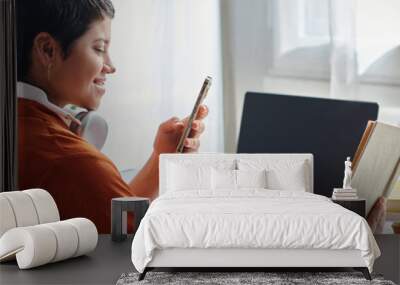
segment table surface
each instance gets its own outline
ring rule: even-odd
[[[31,269],[25,270],[19,270],[16,261],[8,262],[0,264],[0,285],[13,284],[115,284],[121,275],[123,273],[135,271],[130,256],[131,250],[132,236],[128,236],[127,240],[120,242],[111,242],[111,235],[99,235],[98,245],[95,250],[87,255],[54,263]]]
[[[150,199],[149,198],[133,196],[129,196],[131,197],[124,197],[112,198],[112,201],[127,202],[135,202],[150,201]]]

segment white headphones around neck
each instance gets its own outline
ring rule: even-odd
[[[49,101],[45,92],[37,86],[25,82],[19,81],[17,84],[17,94],[18,98],[22,98],[34,101],[46,107],[55,113],[68,125],[70,130],[83,138],[88,142],[93,145],[99,150],[101,150],[105,143],[108,133],[108,124],[96,111],[88,111],[85,109],[72,105],[68,105],[62,108]]]
[[[100,116],[97,112],[93,111],[81,111],[73,116],[81,122],[80,125],[73,121],[71,121],[69,128],[71,131],[85,139],[88,142],[93,145],[99,150],[101,150],[105,143],[108,133],[108,125],[104,118]]]

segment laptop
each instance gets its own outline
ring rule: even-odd
[[[237,152],[242,153],[312,153],[314,157],[314,193],[331,197],[333,188],[342,186],[344,174],[344,162],[347,156],[353,157],[367,124],[368,120],[377,120],[379,106],[378,103],[307,97],[264,93],[247,92],[245,96]]]

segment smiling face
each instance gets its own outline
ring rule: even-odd
[[[107,16],[103,19],[99,20],[93,22],[85,33],[75,41],[70,50],[69,55],[65,58],[60,54],[53,63],[48,77],[49,91],[61,105],[68,104],[73,104],[91,110],[97,109],[106,90],[105,85],[107,75],[116,71],[111,62],[108,51],[111,37],[111,21]]]

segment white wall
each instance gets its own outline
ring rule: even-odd
[[[207,100],[211,113],[206,121],[207,130],[202,140],[202,151],[216,151],[235,152],[240,125],[244,94],[248,91],[255,91],[321,97],[329,97],[329,82],[321,80],[309,80],[297,78],[267,76],[268,63],[271,59],[270,51],[272,44],[268,40],[271,33],[271,12],[267,9],[269,0],[219,0],[188,1],[178,0],[171,1],[113,0],[116,10],[116,17],[113,21],[111,55],[117,68],[117,73],[108,80],[108,91],[99,110],[109,123],[110,131],[104,151],[117,165],[120,169],[140,168],[151,153],[153,140],[159,124],[163,120],[175,115],[183,117],[190,112],[195,97],[205,75],[212,75],[215,80]],[[389,121],[398,121],[400,103],[399,86],[363,84],[360,88],[360,100],[377,101],[381,104],[380,118]],[[224,91],[223,100],[224,109],[220,108],[222,87],[222,78]],[[220,68],[223,60],[223,74]]]
[[[114,0],[116,15],[112,23],[112,41],[110,49],[111,57],[117,69],[116,73],[110,77],[107,83],[107,91],[99,111],[109,123],[109,134],[103,152],[112,159],[120,170],[132,168],[139,169],[151,154],[153,143],[159,124],[172,116],[185,117],[192,111],[193,105],[204,79],[208,75],[213,76],[213,84],[205,103],[209,106],[210,114],[206,120],[207,128],[202,138],[201,151],[223,151],[222,118],[222,81],[219,16],[219,2],[212,0],[173,0],[169,1],[159,0],[150,1],[136,0]]]
[[[365,101],[378,102],[379,106],[379,113],[378,120],[396,125],[400,125],[400,86],[364,84],[361,84],[359,91],[359,100]],[[329,82],[325,81],[320,81],[296,79],[265,77],[264,82],[264,91],[272,93],[298,95],[316,97],[323,97],[328,98],[330,95],[330,91]]]
[[[224,106],[233,111],[225,113],[225,152],[235,152],[238,138],[244,95],[248,91],[254,91],[318,97],[330,97],[330,87],[328,81],[320,80],[310,80],[298,78],[268,76],[267,68],[270,58],[272,43],[268,42],[271,32],[270,27],[271,11],[268,11],[268,0],[251,0],[247,1],[235,0],[221,0],[222,26],[223,36],[224,72]],[[379,102],[380,108],[379,120],[400,124],[400,86],[364,84],[359,87],[358,100]],[[394,5],[393,9],[400,8],[400,5]]]
[[[234,0],[221,0],[221,21],[223,40],[222,46],[223,54],[224,90],[224,102],[225,114],[224,118],[225,126],[225,152],[236,152],[237,138],[239,131],[244,95],[247,91],[264,91],[264,77],[267,71],[268,53],[265,51],[269,48],[268,37],[268,18],[267,1],[263,0],[252,0],[248,1]]]

